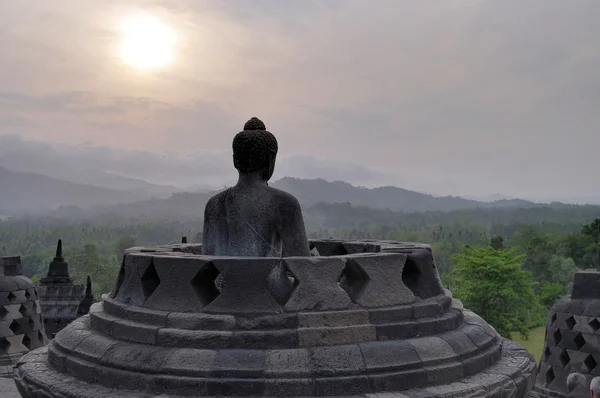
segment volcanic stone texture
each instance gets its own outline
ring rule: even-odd
[[[535,375],[535,362],[524,349],[503,339],[477,315],[467,311],[440,285],[430,248],[412,245],[366,242],[364,247],[376,247],[378,251],[359,250],[358,244],[348,245],[356,253],[323,257],[257,258],[208,257],[169,248],[131,250],[127,252],[113,295],[92,307],[89,315],[76,320],[59,333],[46,349],[34,351],[17,364],[15,379],[22,395],[33,398],[48,392],[64,398],[107,396],[130,397],[161,396],[382,396],[387,392],[409,397],[474,397],[478,396],[523,397],[531,390]],[[412,264],[409,275],[405,275],[408,264]]]
[[[19,257],[0,258],[0,377],[12,377],[14,366],[22,355],[47,343],[42,321],[41,311],[37,293],[31,280],[23,276]]]
[[[587,387],[594,377],[600,376],[600,272],[593,270],[587,270],[576,273],[571,297],[565,297],[555,303],[550,312],[546,326],[546,338],[535,386],[535,390],[542,395],[558,397],[576,397],[585,398],[589,397],[589,389],[578,389],[569,394],[566,381],[569,374],[576,372],[583,374],[587,380]]]

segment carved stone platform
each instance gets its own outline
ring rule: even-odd
[[[92,307],[90,314],[75,321],[59,333],[49,346],[24,356],[15,368],[15,380],[23,397],[46,396],[72,398],[95,397],[262,396],[381,396],[394,391],[398,397],[473,397],[477,396],[524,397],[531,390],[535,375],[534,359],[521,347],[500,337],[495,330],[474,313],[466,310],[441,285],[429,245],[371,241],[364,242],[311,241],[321,256],[281,258],[234,258],[202,256],[200,245],[175,245],[153,248],[136,248],[127,250],[113,295]]]

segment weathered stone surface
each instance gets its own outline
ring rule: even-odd
[[[535,365],[527,352],[504,340],[479,317],[459,307],[444,289],[435,290],[436,271],[427,246],[394,242],[369,243],[374,250],[389,250],[390,254],[367,251],[369,246],[354,242],[340,247],[355,253],[332,257],[256,258],[211,257],[180,251],[176,248],[126,252],[118,294],[91,308],[89,315],[77,320],[59,333],[48,349],[29,354],[17,365],[16,380],[25,398],[44,394],[64,398],[115,397],[122,398],[204,396],[393,396],[414,398],[437,397],[513,396],[523,398],[531,388]],[[588,346],[595,336],[592,325],[579,324],[585,320],[579,315],[571,320],[560,316],[557,325],[572,325],[570,332],[581,333]],[[406,274],[397,260],[412,257],[419,272]],[[414,302],[398,304],[398,290],[413,298]],[[212,296],[197,294],[196,285],[209,286]]]
[[[376,307],[391,306],[411,303],[415,301],[415,296],[402,281],[402,273],[407,257],[403,254],[390,254],[386,255],[354,256],[346,261],[353,262],[356,267],[360,267],[368,277],[368,282],[360,295],[356,297],[355,302],[365,307]]]
[[[338,280],[346,264],[345,260],[341,258],[306,258],[297,257],[293,258],[284,259],[285,266],[292,274],[296,280],[294,288],[289,298],[285,304],[285,310],[292,311],[323,311],[347,308],[351,302],[349,295],[338,285]]]
[[[33,287],[32,282],[23,276],[20,257],[6,257],[0,259],[0,287],[5,291],[0,291],[0,331],[0,377],[13,377],[13,367],[21,356],[31,350],[44,346],[47,342],[37,293]]]
[[[272,270],[282,261],[276,258],[262,259],[245,258],[235,259],[213,259],[213,264],[222,275],[224,282],[224,287],[218,296],[203,310],[210,313],[245,313],[250,314],[277,313],[283,310],[267,289],[267,279]]]

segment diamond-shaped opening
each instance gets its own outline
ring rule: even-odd
[[[0,340],[0,352],[2,351],[6,352],[10,346],[11,345],[9,341],[5,337],[1,337]]]
[[[551,351],[549,347],[550,346],[546,346],[546,347],[544,351],[545,359],[547,361],[551,355]]]
[[[551,317],[551,326],[554,325],[555,321],[556,323],[557,317],[556,313],[553,313]]]
[[[580,333],[578,333],[574,339],[574,341],[576,345],[578,350],[582,350],[581,349],[586,343],[586,342],[582,334]]]
[[[274,299],[282,306],[286,304],[299,282],[289,269],[285,266],[284,262],[280,262],[277,266],[274,267],[267,277],[266,288]]]
[[[570,361],[570,357],[567,351],[565,350],[563,350],[560,355],[559,358],[560,361],[563,367],[565,367]]]
[[[355,302],[360,299],[369,281],[369,276],[356,262],[349,259],[338,280],[339,285],[349,296],[352,301]]]
[[[141,278],[143,292],[145,299],[148,299],[154,292],[160,284],[160,280],[157,273],[153,261],[148,267],[144,273]]]
[[[23,317],[27,317],[29,313],[29,312],[26,306],[22,304],[20,305],[19,311]]]
[[[10,325],[9,327],[14,334],[19,334],[18,332],[20,331],[20,327],[19,323],[15,320],[13,320]]]
[[[592,354],[589,354],[583,362],[587,369],[587,373],[591,373],[597,365],[597,363],[593,357]]]
[[[14,302],[16,299],[16,295],[13,294],[15,293],[10,292],[7,297],[10,302]]]
[[[553,370],[552,367],[549,367],[545,375],[546,382],[546,386],[547,386],[555,379],[555,375]]]
[[[28,323],[29,327],[33,330],[35,326],[35,321],[30,317],[28,321]]]
[[[573,330],[577,322],[576,321],[574,317],[575,316],[569,316],[571,317],[567,318],[565,322],[566,322],[567,327],[569,330]]]
[[[208,305],[211,302],[220,294],[220,292],[216,285],[215,281],[219,275],[219,271],[211,262],[202,268],[194,277],[190,282],[194,291],[204,306]]]
[[[5,317],[9,312],[4,306],[0,306],[0,319]]]
[[[600,320],[599,322],[597,318],[593,318],[588,324],[593,331],[596,332],[600,329]]]
[[[30,292],[29,291],[28,289],[25,294],[26,299],[29,300],[31,296]]]
[[[39,342],[43,344],[44,342],[44,336],[42,332],[40,331],[38,331],[38,338]]]
[[[562,339],[562,333],[561,335],[560,330],[556,330],[554,334],[553,335],[554,340],[556,345],[558,345]]]
[[[32,346],[32,342],[30,338],[29,338],[27,334],[23,335],[22,344],[26,347],[31,350]]]

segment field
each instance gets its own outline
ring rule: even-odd
[[[528,340],[524,340],[519,333],[513,333],[513,340],[520,344],[524,347],[532,354],[539,363],[544,344],[545,334],[545,326],[541,326],[531,330]]]

